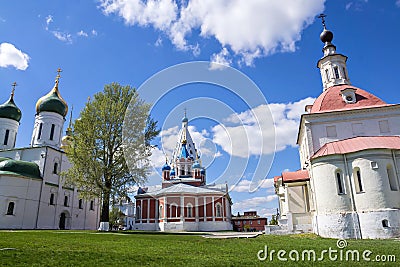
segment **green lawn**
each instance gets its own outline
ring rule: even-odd
[[[288,255],[291,250],[297,250],[300,254],[305,250],[315,250],[316,258],[320,257],[321,251],[325,249],[338,249],[335,239],[325,239],[311,235],[271,236],[261,236],[250,239],[207,239],[198,235],[126,232],[114,233],[100,233],[92,231],[0,231],[0,266],[256,266],[339,266],[400,266],[400,240],[347,240],[347,247],[341,250],[344,254],[348,250],[358,250],[361,258],[363,250],[369,250],[373,252],[369,257],[372,261],[349,261],[341,260],[331,261],[328,254],[324,254],[324,261],[301,261],[296,262],[289,259]],[[272,262],[269,257],[264,261],[260,261],[257,257],[257,253],[264,248],[268,245],[268,250],[286,250],[288,254],[282,255],[289,260],[284,262],[277,259],[277,252],[274,253]],[[380,263],[372,262],[376,255],[396,255],[397,264],[392,262]],[[291,256],[297,255],[293,251]],[[263,252],[260,256],[264,256]]]

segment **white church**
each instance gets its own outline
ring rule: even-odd
[[[58,74],[53,88],[49,93],[38,100],[36,106],[36,112],[31,143],[29,147],[15,148],[16,140],[22,114],[20,109],[16,105],[14,101],[14,91],[16,83],[14,83],[10,99],[0,106],[0,229],[96,229],[99,224],[99,204],[97,199],[88,200],[81,198],[77,189],[65,185],[60,173],[71,166],[63,149],[71,139],[71,123],[67,130],[67,135],[63,137],[62,133],[66,115],[69,107],[59,93],[59,74]]]
[[[400,147],[400,104],[388,104],[370,93],[351,84],[346,63],[347,57],[336,52],[336,47],[332,43],[333,33],[327,29],[323,18],[324,29],[319,38],[324,43],[323,56],[318,62],[323,86],[323,91],[313,104],[305,107],[306,114],[302,115],[299,127],[297,142],[299,147],[301,170],[294,172],[284,172],[281,176],[275,177],[275,191],[278,196],[280,213],[279,227],[288,232],[313,232],[323,237],[364,239],[373,238],[391,238],[400,236],[400,193],[399,189]]]

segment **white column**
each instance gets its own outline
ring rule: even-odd
[[[180,196],[181,209],[180,220],[183,221],[184,221],[184,216],[185,218],[184,213],[184,207],[185,209],[184,200],[184,196]]]
[[[214,222],[215,220],[215,208],[214,195],[212,198],[212,216]]]
[[[147,199],[147,218],[146,222],[149,223],[150,217],[150,199],[151,198]]]
[[[205,196],[203,200],[204,212],[204,216],[205,222],[207,220],[207,216],[206,203],[206,198]]]
[[[163,217],[164,221],[167,219],[167,197],[164,197],[164,209],[163,207],[164,211],[164,219]]]
[[[143,219],[143,199],[141,199],[140,202],[141,203],[140,206],[140,223],[144,222],[142,221]]]
[[[198,202],[198,198],[196,195],[195,200],[195,210],[196,214],[195,219],[197,223],[199,220],[199,207]]]

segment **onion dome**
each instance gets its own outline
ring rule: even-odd
[[[170,171],[171,169],[171,168],[167,163],[167,161],[162,168],[162,171]]]
[[[13,98],[14,96],[14,87],[11,94],[11,95],[8,101],[1,105],[0,106],[0,118],[5,118],[14,120],[18,122],[21,120],[22,115],[21,111],[16,105]]]
[[[200,173],[202,174],[206,174],[204,173],[206,172],[204,168],[202,169],[201,169]]]
[[[329,30],[327,30],[326,27],[320,35],[320,40],[324,43],[331,43],[331,42],[333,39],[333,33]]]
[[[54,112],[61,115],[61,116],[65,117],[68,111],[68,106],[66,102],[61,96],[59,92],[58,87],[60,75],[58,74],[56,78],[55,84],[52,90],[46,95],[42,97],[37,101],[36,106],[36,111],[38,115],[41,112]]]
[[[137,194],[145,194],[147,192],[145,188],[139,187],[137,191]]]
[[[176,175],[175,170],[176,169],[172,169],[171,173],[170,174],[171,177]]]
[[[182,122],[188,122],[188,118],[186,116],[182,118]]]
[[[193,170],[194,169],[200,169],[201,167],[200,163],[197,161],[192,165]]]
[[[7,159],[9,160],[4,160],[0,162],[0,174],[5,174],[16,175],[35,178],[41,178],[39,166],[36,163],[18,160]]]

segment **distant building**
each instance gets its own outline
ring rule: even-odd
[[[400,145],[400,105],[387,103],[364,90],[351,85],[346,64],[347,57],[336,52],[336,48],[332,43],[333,33],[327,30],[324,23],[324,29],[319,38],[324,44],[323,50],[324,56],[318,61],[323,87],[323,91],[313,104],[305,107],[307,113],[302,115],[297,140],[299,146],[301,171],[287,172],[275,178],[275,188],[278,196],[281,216],[279,220],[280,226],[290,232],[297,231],[311,231],[324,237],[337,238],[391,238],[400,236],[400,195],[399,191]]]
[[[242,232],[243,231],[262,231],[264,230],[264,226],[267,225],[267,218],[258,216],[256,211],[248,211],[241,215],[240,216],[239,212],[237,216],[232,216],[232,218],[233,230]]]
[[[186,116],[182,119],[182,127],[178,136],[178,140],[174,151],[170,163],[166,162],[162,169],[162,188],[156,191],[148,192],[140,187],[135,197],[136,207],[135,229],[141,230],[164,231],[209,231],[232,230],[231,217],[231,200],[228,191],[228,184],[206,185],[206,169],[201,164],[195,144],[190,135],[188,128],[188,120]]]
[[[29,147],[15,148],[20,119],[22,115],[21,111],[14,102],[14,95],[15,83],[9,100],[0,106],[0,229],[96,229],[99,223],[99,204],[97,199],[86,200],[79,196],[78,188],[65,185],[60,173],[68,169],[70,164],[63,149],[70,142],[72,129],[68,127],[66,136],[62,137],[62,132],[68,108],[67,104],[59,94],[59,76],[57,76],[54,87],[49,93],[38,100],[36,104],[36,113],[31,143]]]
[[[135,207],[135,203],[130,200],[132,199],[128,198],[123,201],[120,201],[119,205],[116,206],[120,212],[124,214],[124,217],[122,218],[123,222],[122,221],[122,226],[124,230],[132,230],[134,226],[135,220],[135,215],[134,211]]]

